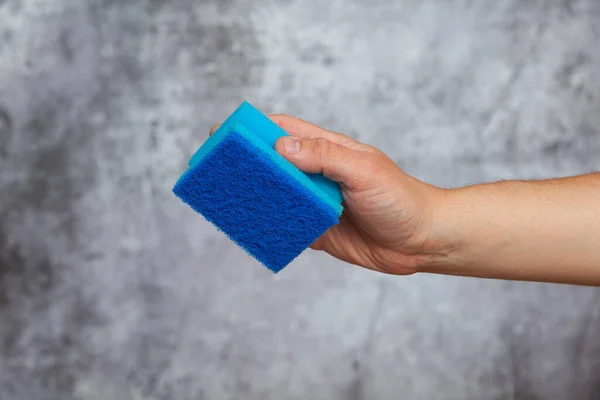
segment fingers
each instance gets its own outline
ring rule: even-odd
[[[330,179],[340,183],[351,189],[365,188],[371,182],[377,167],[376,158],[373,153],[352,149],[321,137],[310,139],[303,139],[289,136],[280,138],[275,145],[275,149],[290,162],[303,171],[309,173],[321,173]]]
[[[297,118],[286,115],[278,114],[273,114],[268,117],[291,136],[308,139],[322,137],[327,139],[335,143],[354,149],[364,151],[377,151],[370,146],[366,145],[355,140],[348,136],[326,130],[318,126]],[[211,128],[209,136],[215,133],[221,125],[217,124]]]
[[[354,226],[346,220],[347,218],[344,213],[340,218],[340,224],[334,226],[312,244],[309,248],[319,251],[323,251],[336,258],[351,264],[359,265],[366,264],[363,262],[359,260],[366,260],[369,258],[359,250],[368,247]],[[369,265],[363,265],[364,267],[372,269]]]
[[[377,149],[359,142],[343,134],[328,131],[322,128],[297,118],[279,114],[268,116],[291,136],[279,138],[275,146],[276,150],[298,168],[308,173],[321,173],[329,178],[342,184],[351,189],[359,189],[368,186],[371,180],[367,177],[377,168],[376,158],[380,153]],[[210,132],[210,136],[219,129],[220,125],[215,125]]]
[[[355,140],[348,136],[342,134],[329,131],[318,126],[297,118],[286,115],[278,114],[273,114],[268,117],[285,131],[292,136],[305,139],[312,139],[322,137],[327,139],[332,142],[351,148],[359,150],[366,150],[367,146]]]
[[[214,126],[210,129],[209,136],[213,136],[211,135],[214,134],[218,129],[221,125],[222,124],[218,124]]]
[[[341,252],[335,249],[339,246],[334,245],[340,242],[345,242],[349,241],[347,232],[350,228],[353,232],[355,231],[352,224],[347,221],[348,218],[346,214],[342,214],[339,219],[339,223],[330,228],[326,233],[321,236],[309,246],[312,250],[325,251],[337,258],[339,258]],[[336,253],[335,255],[330,253]]]

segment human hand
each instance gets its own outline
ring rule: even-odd
[[[405,275],[417,272],[424,266],[438,263],[443,256],[445,244],[433,237],[433,225],[435,210],[444,197],[444,191],[424,183],[406,174],[382,152],[342,134],[331,132],[299,119],[284,115],[273,115],[269,117],[291,136],[280,138],[274,147],[280,154],[301,170],[308,173],[321,173],[333,180],[340,183],[344,200],[344,210],[339,223],[329,230],[313,244],[311,248],[324,251],[341,260],[385,273]]]
[[[444,197],[443,190],[426,184],[404,173],[385,154],[373,147],[359,142],[343,134],[331,132],[297,118],[284,115],[269,115],[271,119],[291,136],[278,139],[275,148],[281,155],[301,170],[308,173],[321,173],[340,184],[344,200],[344,210],[339,223],[330,229],[309,247],[315,250],[321,250],[341,260],[370,269],[390,274],[407,275],[417,272],[424,266],[435,266],[444,254],[444,243],[433,238],[431,227],[436,204]],[[218,129],[217,125],[211,129],[211,135]]]
[[[284,115],[270,115],[271,119],[292,136],[280,138],[274,147],[280,154],[301,170],[308,173],[321,173],[340,184],[344,200],[344,210],[339,223],[322,235],[310,248],[324,251],[341,260],[380,272],[402,275],[424,272],[487,278],[555,282],[600,286],[600,260],[597,249],[600,242],[600,212],[598,200],[600,193],[600,173],[541,181],[508,181],[447,190],[428,185],[404,173],[382,152],[342,134],[331,132],[299,119]]]

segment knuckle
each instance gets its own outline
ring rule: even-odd
[[[313,147],[313,151],[314,151],[316,156],[322,159],[326,159],[330,154],[331,148],[331,142],[324,138],[320,137],[316,139],[315,140],[315,146]]]
[[[385,175],[386,167],[385,163],[380,155],[373,153],[364,153],[358,163],[356,163],[360,165],[360,176],[367,177],[382,176],[384,173]]]
[[[382,154],[381,150],[380,150],[373,146],[361,143],[362,150],[367,152],[379,155]]]

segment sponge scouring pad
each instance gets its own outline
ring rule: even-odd
[[[274,272],[278,272],[286,266],[329,228],[337,223],[342,211],[342,195],[338,184],[318,174],[305,174],[286,160],[274,150],[275,140],[288,134],[254,107],[245,101],[205,143],[190,160],[188,170],[180,177],[173,190],[177,196],[212,223],[251,255]]]

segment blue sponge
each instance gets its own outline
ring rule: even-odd
[[[337,223],[342,211],[342,195],[338,184],[320,175],[303,173],[277,153],[274,149],[275,140],[288,134],[251,105],[244,102],[205,143],[190,160],[188,170],[180,177],[173,190],[177,196],[212,223],[259,261],[274,272],[278,272],[286,266],[329,228]]]

